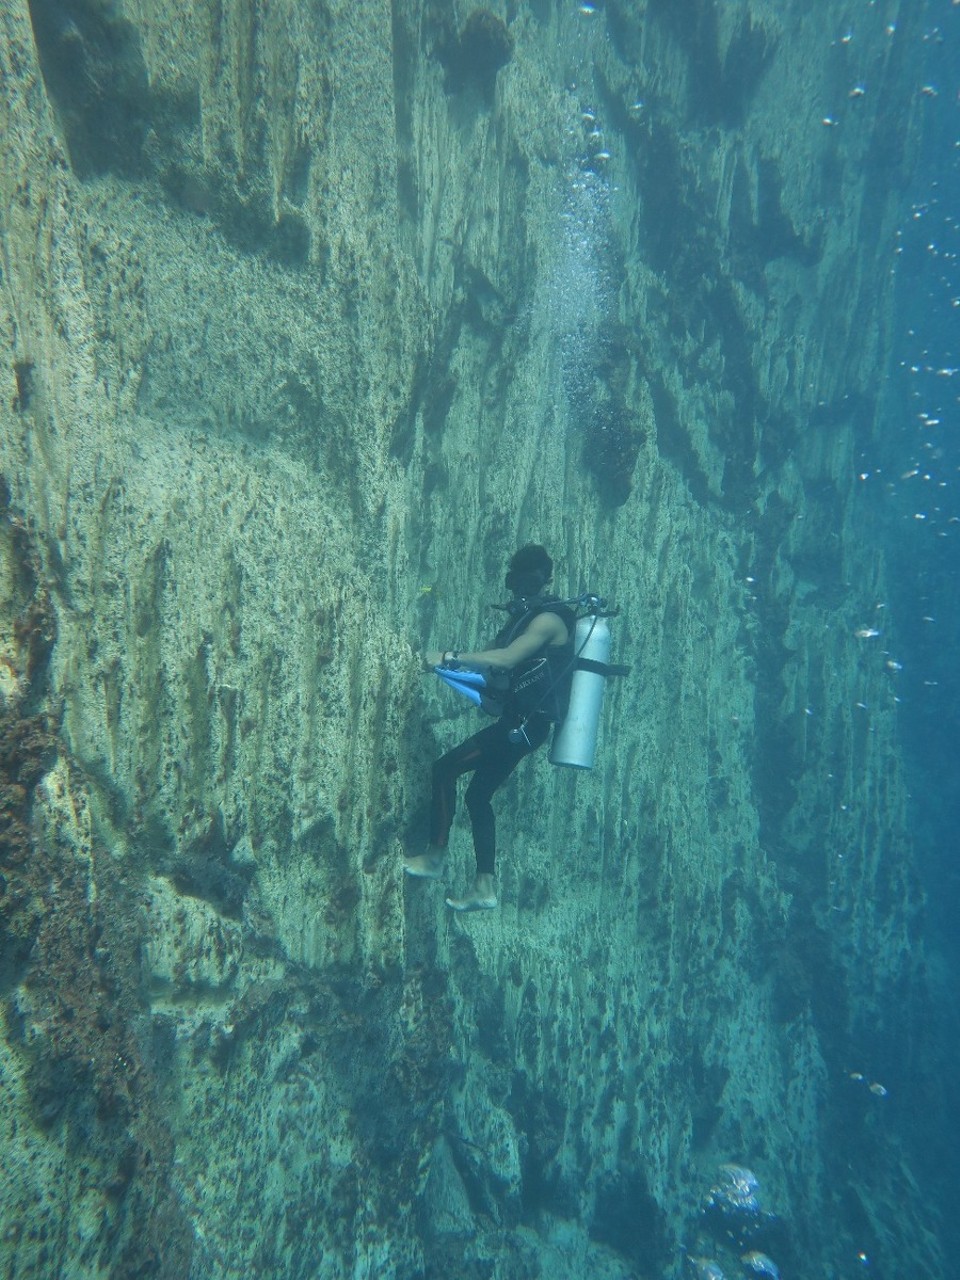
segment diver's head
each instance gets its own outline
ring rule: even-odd
[[[509,569],[504,584],[514,597],[528,597],[538,595],[551,580],[553,572],[553,561],[543,546],[536,544],[528,544],[516,551],[509,562]]]

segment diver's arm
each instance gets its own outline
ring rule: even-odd
[[[456,660],[459,665],[469,667],[485,667],[499,671],[510,671],[525,659],[532,656],[547,646],[566,644],[568,637],[568,630],[556,613],[539,613],[520,636],[507,647],[474,652],[458,652]],[[442,664],[444,655],[433,650],[424,656],[428,668]]]

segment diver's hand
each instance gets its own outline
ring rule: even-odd
[[[425,651],[422,658],[424,670],[432,671],[436,666],[441,665],[443,658],[443,653],[440,651]]]

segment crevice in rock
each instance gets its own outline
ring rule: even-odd
[[[512,59],[514,47],[513,37],[503,19],[487,8],[478,7],[471,11],[458,32],[448,28],[437,47],[438,56],[446,72],[445,88],[448,94],[474,93],[487,109],[492,105],[497,74]]]
[[[200,99],[196,89],[180,98],[151,89],[136,27],[97,0],[30,0],[30,11],[44,82],[60,119],[72,168],[80,179],[111,173],[125,179],[157,177],[170,201],[187,211],[211,218],[229,242],[243,252],[263,255],[288,268],[301,269],[308,264],[312,239],[306,220],[290,208],[277,214],[261,173],[264,165],[252,166],[249,189],[199,160]],[[303,144],[292,151],[283,180],[285,196],[291,204],[302,204],[308,195],[312,152]],[[267,141],[251,112],[249,142],[251,154],[265,158]],[[256,31],[250,33],[252,59]]]
[[[823,252],[822,232],[807,242],[797,231],[782,205],[782,179],[779,166],[774,160],[762,158],[756,161],[756,209],[750,196],[751,182],[746,161],[741,160],[737,166],[731,203],[728,254],[733,275],[755,293],[765,297],[767,288],[763,273],[767,264],[778,259],[789,259],[807,267],[815,266]]]
[[[641,1169],[627,1166],[601,1175],[596,1186],[593,1216],[590,1227],[591,1238],[606,1245],[631,1261],[641,1274],[664,1274],[670,1264],[670,1252],[664,1215],[650,1191],[646,1177]]]
[[[24,413],[30,408],[34,392],[34,363],[29,360],[19,360],[14,363],[14,372],[16,388],[16,395],[12,406],[15,412]]]
[[[299,270],[308,266],[312,239],[306,220],[297,213],[287,210],[276,216],[271,198],[264,192],[242,193],[231,183],[208,170],[191,168],[175,162],[161,168],[161,184],[171,201],[190,212],[211,218],[226,240],[241,252],[266,257],[287,268]],[[302,151],[299,160],[301,182],[307,183],[311,153]]]
[[[166,875],[181,893],[207,901],[228,918],[239,919],[254,872],[253,864],[237,863],[232,860],[233,849],[228,842],[222,817],[219,813],[212,817],[203,833],[188,845],[164,854],[157,863],[156,869],[161,875]]]
[[[551,1212],[560,1218],[576,1219],[580,1214],[581,1202],[578,1192],[565,1180],[559,1158],[562,1153],[567,1116],[567,1108],[558,1095],[538,1085],[524,1070],[514,1070],[507,1105],[521,1140],[521,1205],[524,1217],[534,1223],[543,1211]]]
[[[80,178],[113,171],[127,177],[143,173],[142,148],[149,128],[153,107],[138,35],[134,26],[116,14],[111,6],[91,0],[28,0],[42,73],[49,94],[58,109],[72,166]]]
[[[721,54],[718,8],[711,0],[651,0],[647,16],[663,24],[685,52],[689,62],[689,106],[691,122],[701,126],[718,125],[731,129],[741,126],[754,96],[773,58],[777,44],[769,32],[754,22],[751,13],[745,13],[725,51]],[[621,28],[629,20],[616,4]]]

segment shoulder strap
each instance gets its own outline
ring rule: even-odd
[[[546,597],[523,612],[498,634],[497,647],[506,648],[520,635],[527,624],[540,614],[551,612],[557,614],[571,630],[575,624],[576,618],[565,602],[556,597]]]

